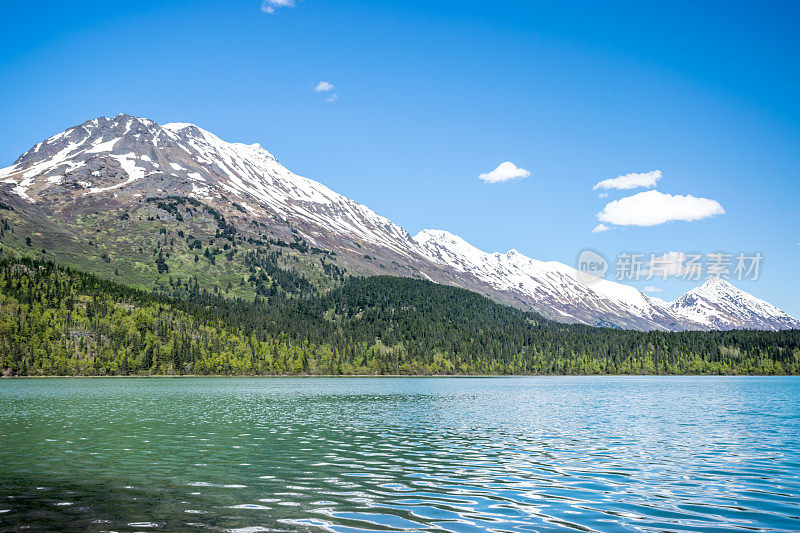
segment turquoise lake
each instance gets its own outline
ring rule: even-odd
[[[738,377],[527,377],[523,378],[262,378],[21,379],[0,381],[0,530],[65,531],[367,531],[524,532],[547,531],[800,531],[800,378]]]

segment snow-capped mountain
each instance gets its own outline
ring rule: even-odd
[[[500,292],[512,294],[545,316],[560,321],[639,329],[686,330],[737,329],[800,329],[800,322],[774,306],[738,289],[728,282],[717,278],[712,278],[671,303],[645,294],[631,286],[603,279],[586,280],[577,269],[556,261],[545,262],[530,258],[514,250],[504,253],[487,253],[473,246],[457,236],[442,230],[424,230],[414,237],[428,259],[468,276],[474,276]]]
[[[683,329],[689,326],[633,287],[601,279],[588,283],[584,282],[576,269],[555,261],[546,262],[530,258],[515,250],[504,253],[487,253],[471,245],[456,235],[440,230],[424,230],[414,237],[428,259],[466,275],[474,276],[498,291],[512,294],[547,317],[561,321],[642,329]]]
[[[555,320],[613,327],[668,330],[737,328],[786,329],[800,326],[796,320],[772,306],[726,284],[710,282],[670,304],[648,296],[627,285],[604,280],[585,283],[574,268],[554,261],[538,261],[513,250],[503,254],[483,252],[455,235],[439,230],[425,230],[412,238],[408,232],[370,209],[312,180],[294,174],[258,144],[229,143],[192,124],[174,123],[160,125],[148,119],[122,115],[91,120],[39,142],[10,166],[0,170],[0,194],[16,215],[28,221],[24,231],[59,234],[42,237],[54,252],[96,255],[108,264],[115,250],[138,250],[137,262],[149,252],[152,241],[146,221],[173,220],[178,215],[158,199],[185,198],[203,204],[236,227],[240,240],[259,243],[266,237],[289,242],[301,238],[317,250],[335,251],[335,261],[354,274],[385,274],[419,277],[476,291],[502,302],[534,310]],[[141,224],[134,239],[124,226],[134,213]],[[103,231],[106,239],[100,246],[91,237]]]
[[[776,307],[737,288],[730,283],[720,278],[711,278],[699,287],[691,290],[670,304],[670,309],[674,314],[684,317],[691,322],[704,325],[710,329],[762,329],[767,330],[800,329],[800,322]]]
[[[276,216],[305,227],[323,245],[326,236],[314,230],[321,227],[335,234],[345,234],[402,255],[407,254],[412,241],[406,231],[369,209],[315,181],[296,175],[281,165],[274,156],[257,144],[228,143],[209,132],[191,124],[179,123],[160,125],[147,119],[120,115],[111,119],[102,117],[69,129],[37,144],[9,167],[0,170],[0,182],[13,185],[13,191],[29,202],[40,202],[58,188],[68,187],[76,196],[84,198],[144,194],[151,191],[157,178],[156,192],[185,193],[202,201],[219,201],[227,195],[254,216]]]

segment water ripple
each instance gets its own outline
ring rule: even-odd
[[[15,380],[1,383],[0,397],[5,413],[0,425],[0,531],[26,525],[36,530],[124,531],[205,529],[238,532],[320,530],[342,533],[373,531],[502,532],[593,531],[798,531],[800,527],[800,384],[797,378],[645,378],[375,379],[235,379]]]

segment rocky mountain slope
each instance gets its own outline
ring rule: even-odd
[[[667,306],[629,286],[604,280],[588,285],[582,282],[575,269],[561,263],[533,260],[513,250],[505,254],[485,253],[446,231],[425,230],[413,238],[402,227],[315,181],[293,174],[258,144],[229,143],[196,126],[182,123],[159,125],[147,119],[122,115],[89,120],[37,144],[10,166],[0,170],[0,242],[16,251],[64,262],[132,284],[150,288],[173,288],[189,279],[235,297],[269,296],[278,284],[273,281],[288,269],[300,273],[307,284],[293,282],[291,290],[300,294],[331,285],[346,271],[357,275],[384,274],[422,278],[479,292],[500,302],[534,310],[556,320],[622,328],[670,330],[736,328],[782,329],[800,327],[798,321],[742,291],[699,288]]]

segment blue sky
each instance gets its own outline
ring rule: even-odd
[[[273,1],[273,13],[264,13],[260,0],[204,2],[144,1],[134,2],[45,2],[8,4],[0,28],[0,166],[5,166],[38,141],[86,119],[125,112],[162,122],[192,122],[230,141],[259,142],[289,167],[365,204],[415,233],[422,228],[448,229],[488,252],[514,248],[531,257],[574,264],[580,250],[591,247],[612,259],[620,252],[762,253],[760,280],[735,284],[800,317],[800,172],[800,33],[795,30],[800,10],[798,2],[673,2],[669,3],[390,1]],[[665,195],[690,195],[718,203],[725,212],[691,222],[677,221],[648,226],[609,224],[611,231],[591,233],[607,203],[654,189]],[[594,190],[600,180],[657,170],[663,175],[654,188]],[[489,184],[477,177],[508,161],[531,174],[524,178]],[[696,281],[637,282],[662,289],[658,296],[672,300]],[[313,91],[322,80],[335,86],[329,91]]]

